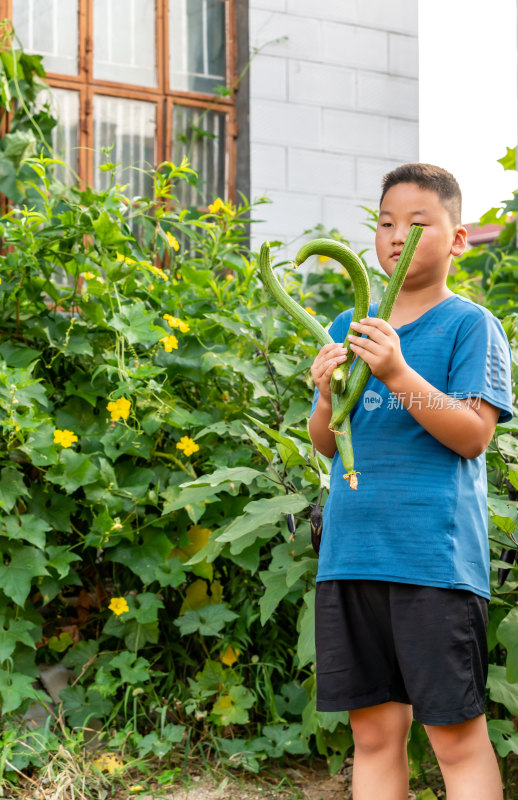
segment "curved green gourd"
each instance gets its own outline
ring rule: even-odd
[[[349,352],[342,368],[342,376],[335,375],[340,368],[333,373],[334,382],[331,383],[332,415],[329,427],[335,434],[336,445],[346,471],[344,478],[348,480],[352,489],[357,489],[357,473],[354,469],[354,461],[349,414],[363,391],[371,373],[369,366],[360,357],[348,380],[348,365],[355,357],[349,347]],[[304,245],[297,254],[294,264],[299,265],[311,255],[323,255],[335,259],[346,268],[352,280],[355,293],[355,307],[352,320],[356,321],[368,316],[370,293],[368,278],[364,265],[356,255],[342,243],[327,239],[316,239]],[[324,328],[287,294],[272,271],[269,242],[261,246],[259,261],[260,271],[264,286],[280,305],[316,338],[321,346],[335,342]],[[376,317],[388,320],[411,263],[423,231],[422,227],[414,225],[410,229],[393,273],[389,280]],[[346,338],[345,346],[349,345]]]
[[[330,239],[318,238],[303,245],[299,250],[294,260],[295,266],[299,266],[309,257],[313,255],[322,255],[334,259],[346,269],[352,281],[355,301],[352,321],[358,321],[368,315],[370,300],[370,287],[368,274],[362,261],[351,249],[344,244]],[[347,383],[349,370],[355,355],[348,347],[348,351],[346,359],[333,373],[330,385],[331,391],[338,395],[343,394]],[[348,342],[347,337],[344,342],[344,346],[347,347]],[[350,327],[348,334],[355,331]]]
[[[303,326],[323,346],[335,342],[321,324],[291,298],[281,285],[274,273],[271,266],[270,251],[269,243],[266,242],[261,245],[259,260],[259,267],[263,284],[267,290],[281,306]]]
[[[411,263],[423,231],[422,227],[413,224],[410,230],[398,259],[396,266],[383,295],[376,317],[388,321],[394,305]],[[371,370],[367,363],[358,356],[358,362],[352,372],[344,393],[333,407],[333,412],[329,427],[336,433],[343,434],[341,427],[362,393],[371,374]]]

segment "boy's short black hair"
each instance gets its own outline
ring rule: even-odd
[[[448,211],[454,225],[461,223],[462,196],[459,184],[453,175],[441,167],[425,163],[408,163],[397,167],[385,175],[382,182],[382,194],[380,200],[380,206],[388,190],[399,183],[413,183],[423,189],[428,189],[436,192],[440,201]]]

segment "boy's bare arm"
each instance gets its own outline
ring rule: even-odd
[[[499,415],[499,409],[481,399],[474,408],[473,401],[463,400],[452,402],[452,398],[438,390],[408,365],[403,358],[397,334],[386,321],[375,318],[369,318],[352,324],[359,334],[366,333],[370,339],[363,339],[358,336],[350,336],[350,347],[368,363],[374,376],[383,382],[415,419],[437,440],[465,458],[475,458],[487,448],[493,435]],[[431,405],[425,401],[431,396],[434,401]]]
[[[309,432],[315,448],[325,456],[332,457],[336,450],[335,436],[328,428],[332,412],[331,403],[330,380],[334,369],[346,359],[347,351],[340,343],[325,345],[319,352],[311,368],[312,377],[320,393],[317,405],[311,417],[309,424]]]
[[[328,426],[331,418],[332,409],[331,402],[326,401],[320,396],[316,407],[309,422],[309,432],[315,449],[327,457],[332,458],[336,450],[335,434],[330,431]]]

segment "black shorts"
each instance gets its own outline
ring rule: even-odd
[[[332,580],[317,583],[316,603],[317,705],[318,711],[341,711],[357,709],[392,701],[412,704],[414,719],[429,725],[455,724],[483,714],[488,664],[487,639],[488,601],[470,591],[420,586],[372,580]]]

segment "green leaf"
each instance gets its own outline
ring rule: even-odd
[[[183,739],[185,731],[184,726],[170,724],[165,726],[160,737],[155,731],[141,738],[137,743],[137,749],[141,758],[151,753],[160,759],[169,753],[175,744],[179,743]]]
[[[308,504],[307,498],[301,494],[291,494],[260,499],[256,501],[250,501],[244,509],[244,514],[236,518],[215,537],[217,542],[231,542],[262,526],[279,521],[286,514],[299,512],[306,508]]]
[[[289,588],[286,583],[286,577],[284,572],[261,571],[259,575],[265,587],[265,591],[261,597],[259,602],[261,613],[261,624],[264,625],[272,615],[275,610],[284,597],[288,594]]]
[[[5,547],[4,556],[0,564],[0,589],[18,605],[23,606],[30,591],[32,579],[39,576],[48,575],[45,558],[41,551],[29,546],[25,546],[13,551],[9,565],[5,563]]]
[[[149,437],[138,431],[121,425],[109,428],[100,440],[103,445],[106,456],[113,462],[125,454],[133,455],[145,459],[149,459],[153,443]]]
[[[254,703],[255,698],[252,692],[243,686],[232,686],[227,693],[220,695],[218,699],[214,704],[212,708],[212,715],[219,724],[225,726],[231,724],[247,724],[249,720],[248,710]]]
[[[10,159],[17,169],[27,158],[29,158],[36,154],[36,141],[34,133],[30,130],[17,130],[4,135],[2,140],[4,156]]]
[[[131,653],[127,651],[123,651],[110,660],[110,668],[115,668],[120,671],[121,679],[126,683],[133,684],[146,682],[150,679],[149,666],[149,662],[145,659],[141,657],[137,657],[135,653]]]
[[[496,702],[501,703],[514,715],[518,716],[518,684],[510,684],[506,677],[506,668],[493,664],[489,664],[489,668],[487,686],[491,699]]]
[[[158,575],[163,576],[163,569],[167,567],[169,555],[172,549],[171,542],[165,534],[154,532],[149,536],[149,540],[139,544],[122,543],[107,552],[105,556],[106,560],[125,565],[147,585],[158,579]]]
[[[189,507],[198,506],[200,512],[197,519],[192,521],[196,523],[205,512],[205,504],[221,492],[231,488],[229,484],[225,484],[216,486],[208,486],[205,484],[201,486],[194,486],[183,488],[180,486],[169,486],[161,495],[165,501],[162,510],[162,515],[165,516],[173,511],[185,508],[192,520],[192,516],[189,512]]]
[[[250,485],[254,479],[263,475],[263,473],[255,469],[242,466],[244,467],[223,467],[215,470],[214,472],[201,476],[195,480],[182,483],[180,488],[189,488],[201,486],[209,486],[213,487],[228,483],[240,484],[243,483]]]
[[[58,636],[54,636],[50,637],[48,644],[49,649],[55,652],[61,653],[66,651],[74,642],[72,636],[67,632],[62,632]]]
[[[50,697],[46,693],[36,690],[33,686],[34,678],[18,673],[11,673],[4,669],[0,669],[0,692],[2,699],[2,714],[7,714],[18,709],[24,704],[27,699],[32,699],[38,701],[42,700],[49,704],[52,702]]]
[[[20,447],[20,450],[28,455],[34,466],[48,466],[56,464],[59,458],[59,455],[54,444],[54,427],[46,424],[42,424],[33,432],[29,436],[24,445]]]
[[[87,641],[80,641],[70,650],[68,652],[62,660],[63,664],[68,667],[83,667],[89,663],[94,663],[97,652],[98,654],[99,645],[98,641],[94,639],[90,639]]]
[[[224,368],[225,372],[231,370],[235,373],[240,373],[250,383],[253,388],[253,398],[268,397],[272,394],[268,388],[268,373],[265,367],[259,366],[248,360],[243,359],[231,352],[207,352],[202,357],[202,368],[205,373],[217,367]]]
[[[304,594],[304,598],[305,606],[302,612],[300,623],[300,631],[297,646],[297,653],[299,660],[300,667],[304,667],[308,663],[312,663],[316,660],[315,645],[315,588]]]
[[[56,570],[60,579],[66,578],[70,571],[70,564],[76,561],[80,560],[80,556],[72,552],[68,545],[49,545],[47,548],[47,555],[48,557],[47,566]]]
[[[114,314],[108,325],[121,333],[131,345],[138,343],[146,345],[151,345],[157,342],[162,338],[166,336],[165,330],[155,324],[156,316],[154,312],[148,311],[142,301],[135,301],[131,305],[127,306],[119,313]]]
[[[243,427],[252,441],[255,445],[260,453],[265,457],[267,461],[271,463],[274,458],[274,451],[268,447],[267,441],[261,437],[252,429],[243,423]]]
[[[517,150],[516,146],[512,148],[506,147],[506,154],[501,159],[497,159],[498,163],[502,165],[505,170],[509,170],[516,171],[517,167]]]
[[[516,528],[516,520],[511,519],[510,517],[497,515],[492,515],[491,519],[494,524],[508,535],[513,533]]]
[[[10,511],[14,506],[17,500],[22,497],[27,497],[30,493],[24,483],[22,473],[15,466],[9,466],[2,469],[0,475],[0,508]]]
[[[176,557],[169,557],[167,560],[156,568],[154,579],[157,580],[161,587],[169,587],[176,588],[185,581],[186,575],[182,561]],[[192,570],[195,574],[199,574],[202,577],[212,578],[212,570],[202,568],[198,571]]]
[[[288,466],[288,460],[291,466],[298,464],[304,464],[308,462],[307,447],[301,442],[292,437],[282,434],[250,416],[245,415],[250,419],[259,427],[278,443],[278,450],[284,463]]]
[[[27,513],[18,517],[13,515],[5,517],[2,522],[5,527],[4,534],[10,539],[27,541],[34,545],[40,549],[44,549],[46,542],[46,533],[51,527],[46,521],[36,518],[33,514]]]
[[[220,689],[221,685],[225,684],[225,676],[228,671],[223,666],[220,661],[215,661],[211,659],[207,659],[204,664],[203,670],[196,673],[196,681],[201,689],[205,692],[214,693]]]
[[[490,740],[492,741],[499,755],[504,758],[511,752],[518,754],[518,731],[515,730],[512,720],[489,719],[488,722],[488,731]]]
[[[4,359],[8,367],[26,369],[36,360],[40,358],[41,354],[39,350],[25,346],[22,347],[13,342],[6,340],[0,346],[0,354]]]
[[[437,796],[433,791],[432,789],[428,788],[421,792],[416,796],[416,800],[438,800]]]
[[[130,608],[126,615],[128,619],[134,618],[139,624],[144,625],[155,623],[158,618],[158,610],[164,607],[163,601],[153,593],[149,592],[144,592],[137,595],[133,601],[131,597],[129,604]]]
[[[69,449],[64,449],[60,456],[60,462],[45,473],[48,479],[53,483],[61,486],[67,493],[72,493],[79,488],[95,482],[99,476],[99,471],[97,467],[91,463],[89,456]]]
[[[83,727],[87,725],[89,720],[93,718],[102,718],[109,714],[112,707],[112,700],[102,697],[100,693],[91,685],[86,692],[83,686],[77,684],[74,686],[68,686],[60,692],[60,697],[66,717],[71,727]]]
[[[507,651],[506,668],[506,676],[509,683],[518,683],[518,607],[514,607],[498,626],[496,634],[498,641],[503,644]]]
[[[302,754],[306,752],[306,748],[301,739],[301,732],[302,726],[298,723],[286,724],[267,725],[263,727],[262,733],[271,743],[268,750],[268,756],[272,758],[279,758],[286,752],[293,754]]]
[[[4,661],[11,656],[14,651],[17,644],[20,643],[34,649],[36,647],[34,638],[30,635],[30,631],[34,633],[37,629],[32,621],[21,619],[16,620],[10,619],[6,629],[4,621],[2,617],[2,627],[0,635],[0,662]]]
[[[206,286],[210,281],[214,279],[214,273],[210,270],[195,268],[187,264],[183,264],[181,269],[184,279],[191,284],[200,287]]]
[[[180,630],[181,635],[183,636],[198,632],[203,636],[222,636],[221,631],[227,624],[239,616],[222,604],[216,604],[212,605],[207,605],[197,611],[191,610],[187,611],[183,616],[175,620],[174,623]]]
[[[22,199],[22,195],[17,184],[16,173],[13,163],[0,152],[0,193],[5,195],[14,202],[18,202]]]
[[[264,525],[249,531],[249,532],[230,542],[230,553],[232,557],[238,556],[245,551],[257,546],[260,548],[265,542],[261,540],[270,540],[280,532],[276,525]],[[187,563],[192,564],[192,559]],[[234,557],[235,563],[239,563]]]
[[[109,214],[104,210],[99,216],[99,218],[93,222],[92,226],[100,243],[106,246],[113,246],[124,242],[131,238],[123,233],[120,229],[119,224],[111,220]]]

